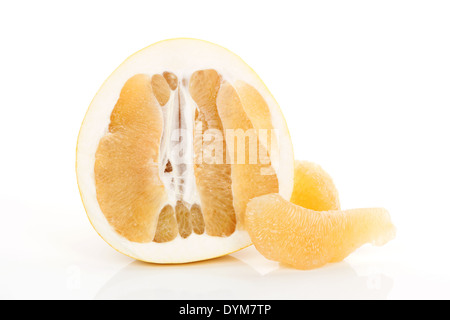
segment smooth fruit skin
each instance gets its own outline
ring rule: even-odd
[[[384,244],[395,237],[395,228],[391,222],[389,214],[386,210],[381,208],[318,212],[301,207],[285,200],[276,194],[271,194],[252,199],[247,207],[246,216],[247,230],[257,250],[268,259],[281,262],[303,270],[318,268],[330,262],[337,262],[342,260],[359,247],[366,243],[372,243],[379,246]]]
[[[330,175],[320,166],[312,162],[295,160],[294,177],[294,187],[290,202],[311,210],[318,211],[340,210],[340,204],[338,191]]]

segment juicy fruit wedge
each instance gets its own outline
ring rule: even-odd
[[[266,120],[270,119],[270,112],[268,107],[264,100],[258,94],[253,93],[253,88],[243,88],[238,85],[236,90],[231,84],[227,82],[221,86],[217,100],[219,113],[223,121],[224,128],[228,130],[225,137],[228,153],[231,158],[231,179],[237,183],[232,184],[233,198],[233,204],[235,208],[238,221],[244,225],[245,212],[248,201],[254,197],[279,191],[278,179],[274,172],[269,171],[272,169],[269,150],[267,150],[267,143],[258,143],[258,139],[250,137],[246,140],[246,134],[258,137],[259,132],[255,131],[261,129],[265,132],[272,132],[273,128],[271,122]],[[251,122],[250,115],[255,115],[255,121],[259,115],[263,120]],[[250,91],[254,97],[240,98]],[[240,145],[245,145],[244,150],[239,150],[238,140],[243,141]],[[245,112],[249,108],[253,108],[252,112]],[[276,143],[276,137],[270,141]],[[261,159],[267,161],[266,165]],[[259,156],[259,162],[257,156]]]
[[[340,210],[340,203],[337,189],[330,175],[317,164],[307,161],[301,161],[295,160],[294,179],[294,189],[290,201],[295,204],[311,210],[319,211]]]
[[[246,215],[246,225],[253,243],[259,252],[269,259],[287,264],[299,269],[311,269],[320,267],[328,263],[341,261],[360,246],[366,243],[372,243],[379,246],[394,238],[395,234],[395,228],[391,222],[389,214],[385,209],[378,208],[370,209],[358,209],[342,211],[330,211],[318,212],[298,206],[285,200],[277,194],[271,194],[252,199],[248,205]]]
[[[160,107],[153,97],[150,78],[145,75],[136,75],[126,82],[111,116],[108,132],[100,141],[96,153],[96,158],[94,170],[96,180],[97,200],[106,218],[117,233],[131,241],[142,242],[152,241],[155,233],[159,210],[166,200],[167,196],[158,171],[159,141],[163,127],[163,117]]]
[[[92,102],[81,128],[77,148],[77,176],[81,194],[89,219],[102,238],[119,251],[140,260],[163,263],[189,262],[224,255],[250,245],[250,240],[245,229],[245,211],[248,201],[253,197],[276,192],[289,200],[293,189],[294,165],[292,146],[285,122],[277,104],[257,75],[237,56],[214,44],[192,39],[175,39],[161,42],[144,49],[127,59],[106,81]]]

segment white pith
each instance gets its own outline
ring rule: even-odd
[[[174,39],[157,43],[136,53],[125,61],[105,82],[94,98],[85,117],[79,136],[77,154],[77,177],[82,198],[91,223],[102,238],[118,251],[140,260],[159,263],[177,263],[201,260],[223,255],[241,249],[251,243],[247,231],[237,230],[229,237],[219,237],[191,234],[186,240],[178,236],[175,240],[165,243],[134,243],[117,234],[105,218],[97,201],[94,171],[95,155],[100,139],[107,133],[111,113],[119,97],[120,91],[127,80],[137,74],[146,74],[150,76],[168,71],[174,73],[181,82],[184,78],[187,84],[193,72],[204,69],[214,69],[222,76],[223,80],[233,83],[238,80],[244,81],[258,90],[268,104],[271,111],[273,125],[279,135],[279,154],[274,156],[280,163],[274,168],[279,180],[279,192],[282,197],[289,200],[292,192],[294,159],[292,147],[285,121],[276,102],[258,76],[237,56],[224,48],[204,41],[189,39]],[[196,187],[192,164],[186,167],[185,193],[182,199],[191,205],[200,202]],[[176,190],[170,190],[170,180],[164,173],[164,165],[160,166],[160,176],[167,190],[169,204],[174,205],[177,199]],[[194,116],[195,104],[190,97],[187,86],[180,86],[181,94],[186,100],[186,104],[193,107],[184,108],[186,119]],[[177,96],[173,90],[171,96],[163,111],[167,133],[171,129],[167,122],[172,118],[169,113],[173,110],[170,106],[177,105]],[[160,149],[160,164],[166,163],[170,149],[165,142]],[[188,126],[193,126],[193,121],[185,121]],[[187,131],[193,128],[187,127]]]
[[[188,89],[184,86],[179,86],[176,90],[171,92],[171,96],[168,102],[162,108],[164,120],[164,127],[161,140],[159,159],[159,175],[165,187],[168,197],[167,201],[164,205],[169,204],[175,208],[177,200],[182,200],[189,206],[195,204],[200,204],[200,199],[195,181],[193,162],[193,134],[187,134],[183,136],[184,141],[179,142],[172,137],[176,135],[176,129],[181,128],[187,132],[193,132],[195,104],[188,96]],[[180,159],[174,156],[174,153],[181,148],[187,153]],[[169,161],[172,165],[173,171],[170,173],[165,173],[165,166]],[[182,113],[181,119],[174,115],[181,111]],[[186,164],[185,171],[182,172],[180,165]],[[183,100],[184,108],[180,108],[180,100]],[[178,123],[180,119],[182,123]]]

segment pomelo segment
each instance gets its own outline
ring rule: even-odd
[[[267,104],[253,88],[240,82],[237,83],[237,90],[230,82],[226,82],[221,85],[217,98],[217,108],[224,127],[228,159],[231,163],[231,172],[233,199],[233,203],[237,217],[239,228],[245,228],[245,212],[248,201],[255,197],[266,194],[279,192],[279,186],[277,177],[273,168],[269,152],[267,148],[268,143],[259,138],[259,130],[266,132],[272,132],[273,127],[266,117],[270,114]],[[265,138],[271,138],[266,133]],[[246,149],[240,149],[244,144]]]
[[[155,242],[161,243],[168,242],[173,240],[177,237],[178,233],[178,226],[175,215],[175,212],[172,206],[166,205],[160,212],[157,226],[157,230],[155,236],[153,240]]]
[[[165,106],[169,100],[170,98],[171,93],[171,89],[165,78],[162,75],[158,74],[154,74],[152,78],[152,84],[153,92],[158,101],[161,106]]]
[[[106,218],[119,234],[131,241],[140,242],[147,242],[152,240],[156,231],[156,225],[159,213],[167,197],[166,192],[158,174],[159,143],[163,126],[163,117],[159,106],[152,92],[151,80],[148,76],[140,74],[129,79],[122,89],[117,103],[112,113],[108,131],[100,141],[95,156],[95,171],[97,196],[98,202]]]
[[[295,204],[311,210],[319,211],[340,210],[340,204],[338,191],[330,175],[317,164],[307,161],[300,161],[296,160],[294,170],[294,189],[290,201]]]
[[[314,269],[331,262],[338,262],[342,260],[359,247],[366,243],[371,243],[379,246],[384,244],[395,237],[395,228],[391,222],[389,213],[384,209],[380,208],[366,209],[357,209],[342,211],[330,211],[318,212],[301,207],[285,200],[277,194],[271,194],[252,199],[249,203],[246,212],[246,226],[254,245],[260,253],[269,259],[287,264],[299,269]]]
[[[209,235],[216,236],[229,236],[236,230],[236,218],[233,201],[231,170],[231,165],[227,163],[225,153],[226,148],[222,123],[217,110],[216,100],[222,79],[216,70],[205,70],[197,71],[191,76],[189,84],[189,89],[191,96],[198,106],[198,110],[195,114],[195,122],[196,126],[200,131],[195,133],[194,148],[194,155],[196,159],[194,166],[194,171],[196,178],[197,186],[201,202],[206,231]],[[208,149],[205,143],[214,147],[214,154],[209,154],[206,150]],[[203,145],[201,140],[203,136]],[[210,136],[205,135],[209,133]]]

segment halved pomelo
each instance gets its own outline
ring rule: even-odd
[[[270,194],[252,199],[247,206],[246,217],[246,226],[253,243],[259,252],[268,259],[285,263],[299,269],[310,269],[317,268],[331,262],[337,262],[342,260],[363,244],[371,242],[376,245],[382,245],[395,237],[395,229],[386,210],[381,208],[348,210],[344,211],[315,211],[301,207],[285,200],[277,194]]]
[[[91,223],[103,239],[120,252],[140,260],[161,263],[175,263],[201,260],[219,256],[235,251],[251,243],[245,228],[245,211],[248,201],[254,197],[276,192],[286,199],[290,199],[293,186],[293,150],[285,121],[276,102],[257,75],[237,56],[224,48],[204,41],[191,39],[173,39],[154,44],[132,55],[108,78],[92,101],[81,128],[77,148],[77,176],[82,199]]]

